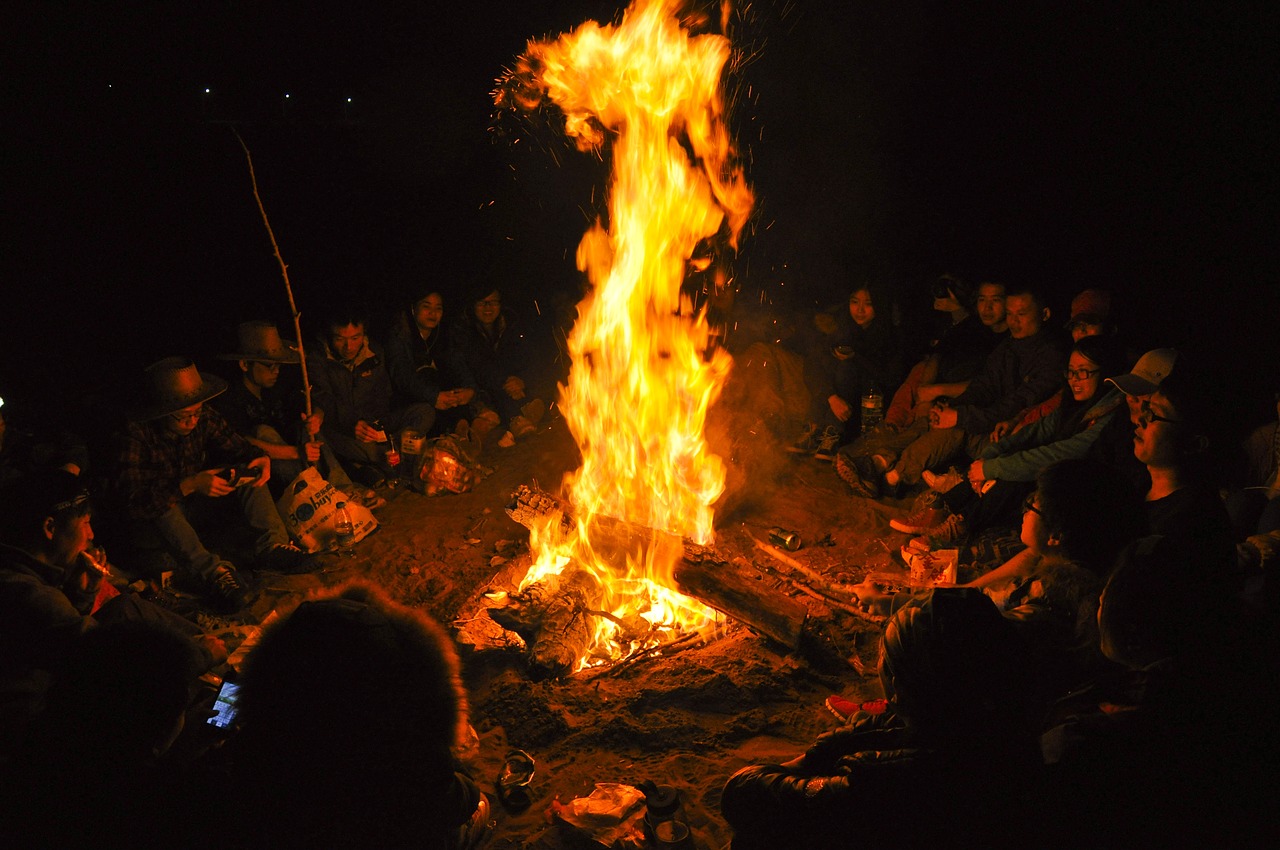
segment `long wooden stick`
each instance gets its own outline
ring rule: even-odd
[[[262,201],[260,195],[250,151],[237,130],[231,127],[245,154],[251,179],[253,194],[261,214],[273,248],[274,254],[280,265],[292,317],[300,360],[305,402],[305,412],[309,418],[312,414],[311,386],[309,379],[300,322],[300,314],[297,309],[287,270],[287,265],[283,259]]]

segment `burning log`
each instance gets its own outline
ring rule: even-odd
[[[537,520],[557,512],[561,513],[561,524],[568,527],[572,522],[567,504],[558,498],[538,488],[535,482],[534,486],[520,485],[513,494],[505,510],[514,521],[532,530]]]
[[[690,544],[685,547],[684,559],[676,566],[674,576],[679,590],[749,626],[792,650],[799,649],[808,610],[803,604],[764,584],[760,573],[722,559],[711,549]]]
[[[572,671],[590,646],[594,630],[590,621],[590,611],[587,601],[588,583],[578,575],[558,589],[543,583],[532,584],[524,591],[509,595],[506,607],[488,609],[489,616],[502,627],[516,633],[527,642],[530,673],[536,678],[560,676]]]

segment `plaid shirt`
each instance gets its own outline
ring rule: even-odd
[[[179,484],[186,478],[206,469],[242,463],[265,454],[231,428],[216,409],[206,403],[194,430],[186,436],[177,435],[168,430],[164,417],[146,422],[129,422],[117,454],[115,486],[122,506],[130,518],[147,520],[157,518],[183,499]]]

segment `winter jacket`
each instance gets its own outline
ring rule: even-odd
[[[324,411],[325,417],[321,431],[350,435],[359,419],[368,422],[389,417],[392,410],[392,383],[382,355],[367,342],[350,364],[343,363],[334,357],[328,345],[322,341],[318,347],[320,354],[308,356],[308,373],[313,385],[313,406]]]
[[[1123,393],[1113,388],[1088,409],[1078,421],[1073,433],[1064,435],[1059,432],[1068,413],[1061,405],[1046,416],[986,447],[981,454],[984,474],[989,479],[1031,482],[1044,467],[1059,460],[1081,458],[1087,455],[1091,446],[1118,411],[1127,416]]]
[[[957,411],[959,428],[972,435],[988,434],[995,425],[1048,398],[1059,388],[1069,355],[1068,339],[1047,328],[1030,337],[1021,339],[1007,339],[994,349],[980,372],[973,378],[965,392],[956,398],[952,405]]]

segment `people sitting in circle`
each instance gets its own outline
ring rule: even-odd
[[[300,393],[286,393],[278,386],[283,365],[299,365],[300,356],[295,348],[284,343],[275,325],[265,321],[250,321],[238,325],[236,351],[219,357],[238,363],[239,377],[231,381],[228,391],[212,401],[231,427],[264,452],[271,460],[273,475],[268,485],[277,500],[286,488],[308,465],[314,465],[325,480],[366,507],[379,507],[386,502],[370,489],[353,483],[328,445],[319,438],[324,412],[316,408],[308,413]]]
[[[422,287],[408,310],[397,315],[392,324],[387,347],[387,362],[397,399],[403,404],[426,403],[436,411],[435,422],[426,436],[457,431],[481,440],[499,424],[499,415],[486,404],[468,364],[457,334],[449,331],[445,321],[445,302],[443,293],[437,287]]]
[[[266,486],[271,476],[270,458],[234,430],[209,401],[227,390],[227,383],[214,375],[201,373],[188,358],[170,356],[146,368],[146,396],[117,440],[111,498],[130,551],[141,557],[176,558],[179,576],[201,591],[223,612],[237,612],[247,602],[248,586],[234,562],[206,547],[205,538],[213,530],[225,531],[232,524],[253,534],[252,555],[256,566],[274,571],[297,572],[316,569],[319,562],[293,544]]]

